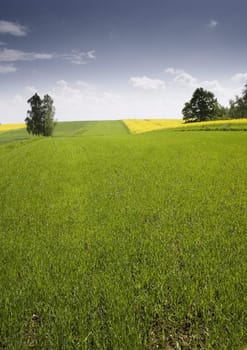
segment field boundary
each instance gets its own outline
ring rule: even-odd
[[[131,134],[141,134],[149,132],[169,130],[178,131],[247,131],[247,117],[242,119],[219,120],[203,122],[185,123],[181,120],[173,119],[145,119],[141,120],[133,119],[128,119],[122,121],[126,126]]]

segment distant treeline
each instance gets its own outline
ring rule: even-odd
[[[185,103],[184,107],[182,111],[185,122],[191,122],[204,121],[224,119],[234,119],[247,118],[247,85],[246,83],[243,90],[241,96],[236,96],[234,100],[230,100],[229,106],[225,107],[219,104],[217,99],[212,92],[205,90],[202,88],[197,88],[194,92],[190,101]]]

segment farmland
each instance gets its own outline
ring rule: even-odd
[[[2,132],[12,130],[21,129],[25,128],[25,124],[23,123],[19,123],[17,124],[0,124],[0,132]]]
[[[170,130],[132,135],[121,121],[106,122],[85,122],[59,123],[53,138],[31,137],[22,129],[0,133],[0,349],[34,349],[137,350],[171,349],[242,350],[247,344],[247,209],[247,134],[243,131],[202,131],[185,132]]]
[[[168,129],[174,129],[186,131],[190,131],[194,130],[199,131],[207,130],[208,131],[212,130],[225,131],[231,131],[235,130],[240,131],[240,130],[247,131],[247,119],[242,119],[220,120],[215,120],[203,122],[189,123],[185,123],[181,120],[175,119],[153,119],[137,120],[133,119],[123,121],[131,133],[135,134],[153,131]]]

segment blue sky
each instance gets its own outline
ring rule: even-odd
[[[28,107],[26,100],[36,91],[42,95],[48,93],[54,98],[57,120],[64,120],[142,118],[181,118],[181,110],[196,88],[201,86],[214,92],[219,101],[225,106],[236,94],[240,94],[247,79],[247,47],[245,43],[247,32],[246,16],[247,10],[247,2],[242,0],[171,0],[69,0],[20,0],[2,0],[0,16],[0,123],[24,121]]]

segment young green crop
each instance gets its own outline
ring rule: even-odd
[[[0,150],[0,349],[96,349],[119,350],[188,349],[223,350],[242,349],[247,343],[247,292],[246,189],[247,151],[246,134],[242,132],[163,132],[135,136],[128,134],[120,122],[107,122],[112,124],[87,125],[87,134],[75,127],[73,137],[34,138],[30,140],[1,144]],[[105,130],[113,130],[107,136],[101,137]]]

